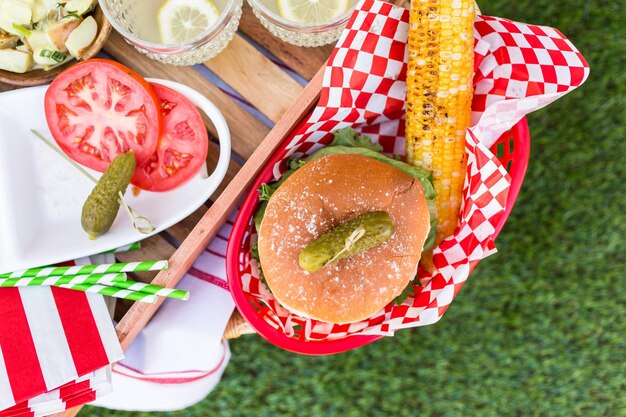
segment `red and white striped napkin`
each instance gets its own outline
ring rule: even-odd
[[[49,415],[55,413],[80,405],[90,402],[111,391],[111,376],[110,365],[68,383],[58,388],[16,405],[0,412],[0,417],[12,417],[21,416],[36,417]]]
[[[98,393],[103,393],[110,389],[110,377],[106,369],[110,364],[123,358],[123,353],[120,346],[106,305],[102,296],[53,287],[0,288],[0,379],[0,411],[0,417],[19,415],[39,416],[61,411],[67,407],[93,400]]]

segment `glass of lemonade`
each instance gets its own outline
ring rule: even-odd
[[[110,23],[125,39],[139,51],[154,59],[165,63],[177,65],[194,65],[205,61],[213,57],[223,50],[232,39],[238,26],[242,10],[242,0],[99,0],[99,4]]]
[[[300,46],[314,47],[336,42],[339,38],[350,17],[352,11],[357,4],[357,0],[247,0],[255,14],[266,28],[276,36],[289,43]]]

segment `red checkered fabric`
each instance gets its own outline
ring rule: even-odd
[[[581,84],[588,77],[589,69],[583,57],[561,33],[552,28],[528,25],[494,17],[477,16],[475,20],[476,58],[475,93],[472,108],[473,124],[466,137],[466,149],[469,155],[463,193],[463,203],[457,230],[434,250],[435,272],[431,274],[423,270],[418,273],[422,285],[415,288],[415,294],[399,306],[390,305],[367,320],[343,325],[330,324],[300,317],[281,307],[271,293],[260,283],[258,269],[247,248],[257,238],[251,220],[243,246],[240,269],[244,291],[253,297],[259,309],[268,308],[266,319],[288,336],[302,331],[309,340],[337,339],[356,334],[369,335],[391,335],[398,329],[432,324],[440,319],[478,262],[495,251],[493,240],[496,226],[504,213],[511,178],[499,161],[488,148],[525,115],[548,104]],[[284,159],[274,167],[275,179],[280,178],[289,158],[297,158],[309,155],[332,140],[332,131],[351,126],[382,144],[386,154],[404,155],[404,118],[405,82],[407,53],[408,11],[380,1],[363,0],[358,6],[329,60],[318,105],[287,146],[288,151]]]

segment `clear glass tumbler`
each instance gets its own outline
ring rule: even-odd
[[[345,13],[330,21],[321,23],[302,23],[286,19],[280,15],[275,4],[277,0],[247,0],[254,13],[264,26],[273,34],[286,42],[299,46],[312,47],[320,46],[336,42],[339,38],[351,15],[353,10],[357,3],[357,0],[349,0],[348,8]]]
[[[167,0],[99,0],[99,4],[108,20],[116,31],[130,44],[142,53],[153,59],[169,64],[186,66],[201,63],[215,56],[225,48],[232,39],[238,27],[242,11],[242,0],[215,0],[214,3],[220,13],[219,19],[207,28],[206,32],[197,38],[178,44],[164,44],[160,42],[157,21],[157,14],[160,7]]]

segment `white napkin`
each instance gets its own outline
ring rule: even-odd
[[[167,300],[129,348],[124,359],[113,367],[113,392],[95,401],[92,405],[121,410],[158,411],[182,409],[202,400],[218,383],[230,357],[228,346],[222,339],[223,332],[235,306],[226,283],[225,262],[226,240],[232,227],[228,224],[220,232],[177,287],[191,292],[189,301]]]

